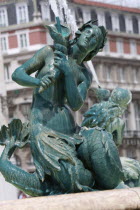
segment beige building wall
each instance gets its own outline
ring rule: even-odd
[[[1,173],[0,174],[0,201],[5,200],[16,200],[18,195],[18,190],[12,185],[7,182],[6,182]],[[0,148],[0,156],[2,152],[3,151],[3,147],[1,145]]]
[[[6,87],[4,79],[3,61],[3,60],[1,52],[1,48],[0,50],[0,69],[1,67],[0,72],[0,127],[5,124],[6,125],[8,121],[7,116],[7,109],[2,109],[2,101],[5,100],[6,100]],[[17,194],[18,192],[16,188],[7,182],[6,182],[1,173],[0,174],[0,200],[13,200],[17,199]],[[5,147],[0,146],[0,157],[2,152],[4,148]]]

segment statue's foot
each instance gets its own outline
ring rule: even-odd
[[[129,188],[123,181],[119,183],[119,185],[114,189],[128,189]]]

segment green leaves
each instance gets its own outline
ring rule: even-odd
[[[120,107],[116,104],[112,102],[108,101],[104,101],[97,104],[94,104],[84,115],[84,119],[82,123],[82,126],[91,127],[96,127],[96,126],[100,127],[104,129],[116,118],[122,115],[122,111]]]
[[[7,128],[4,124],[1,128],[0,135],[0,145],[5,145],[6,141],[8,138]]]
[[[10,143],[11,141],[14,147],[15,146],[16,146],[20,148],[24,146],[27,142],[28,144],[29,131],[28,124],[26,123],[22,123],[21,120],[17,119],[14,119],[10,124],[9,123],[7,128],[4,124],[1,128],[0,135],[0,145],[6,145]]]

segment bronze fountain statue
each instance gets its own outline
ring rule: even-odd
[[[92,81],[92,73],[87,69],[83,62],[90,60],[105,46],[107,32],[104,27],[95,25],[94,21],[90,21],[83,25],[76,33],[75,39],[70,39],[71,32],[69,28],[60,24],[57,18],[57,23],[47,27],[54,42],[54,47],[46,46],[38,51],[32,58],[16,69],[12,76],[13,80],[21,85],[34,88],[33,99],[29,123],[23,123],[18,119],[13,120],[8,126],[2,126],[0,133],[0,145],[4,145],[5,147],[0,158],[0,171],[7,181],[26,193],[32,196],[50,195],[88,191],[102,190],[118,188],[127,188],[130,180],[133,180],[133,172],[126,167],[131,164],[137,175],[135,183],[135,187],[139,185],[140,169],[140,164],[136,161],[127,159],[126,162],[123,158],[123,164],[127,166],[123,169],[118,152],[117,146],[121,144],[123,136],[124,123],[121,117],[131,100],[131,94],[128,90],[117,88],[111,93],[107,90],[100,88],[95,88],[94,90],[99,103],[93,105],[85,114],[81,127],[75,123],[72,112],[80,109],[84,102]],[[36,170],[34,173],[28,173],[12,164],[9,160],[15,149],[24,147],[26,144],[30,144],[32,154]],[[29,76],[36,71],[36,77]]]

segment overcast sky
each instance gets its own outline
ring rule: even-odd
[[[140,9],[140,0],[92,0],[94,1],[107,3],[119,5],[123,6],[134,7],[138,8],[139,7]]]

